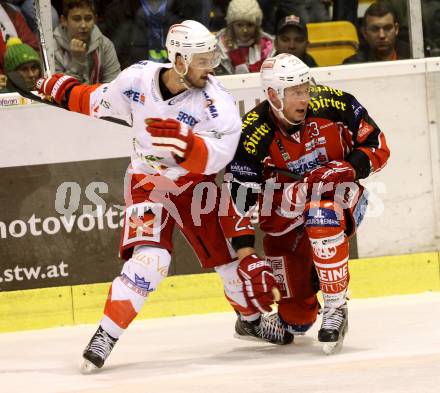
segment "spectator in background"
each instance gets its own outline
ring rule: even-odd
[[[212,32],[216,33],[223,28],[226,27],[226,23],[225,19],[227,10],[230,0],[178,0],[172,10],[179,19],[184,20],[191,19],[200,22]]]
[[[332,21],[348,21],[352,23],[356,28],[358,25],[358,0],[333,0],[333,10]],[[326,2],[330,4],[331,0],[324,0]]]
[[[264,15],[264,18],[262,26],[265,31],[271,34],[276,34],[276,28],[282,19],[289,15],[297,15],[302,20],[304,24],[309,23],[315,23],[329,21],[330,17],[329,10],[330,0],[258,0],[259,3]]]
[[[20,4],[20,9],[28,24],[31,30],[36,34],[38,34],[38,31],[35,19],[35,10],[33,4],[33,0],[21,0],[15,2]],[[58,26],[59,22],[59,16],[55,8],[51,5],[52,25],[53,30]]]
[[[111,41],[101,33],[99,29],[95,24],[95,10],[92,0],[65,0],[63,7],[63,12],[60,25],[54,30],[55,48],[55,65],[56,71],[68,74],[76,78],[82,82],[91,84],[100,82],[104,83],[112,81],[121,71],[115,49]]]
[[[276,52],[275,55],[283,53],[291,54],[297,57],[310,67],[316,67],[317,64],[313,57],[306,53],[306,51],[308,44],[308,34],[306,26],[301,21],[299,17],[295,15],[289,15],[280,21],[277,28],[277,32],[274,43]]]
[[[184,20],[176,15],[176,8],[179,0],[113,0],[106,8],[102,26],[104,34],[108,34],[114,44],[120,62],[123,69],[136,62],[147,59],[159,62],[167,62],[167,53],[165,47],[165,36],[170,26]]]
[[[216,74],[237,74],[253,72],[258,72],[262,63],[273,51],[273,37],[261,30],[262,12],[256,0],[232,0],[228,7],[226,19],[227,27],[219,31],[217,35],[220,52],[222,57],[220,66],[215,69]]]
[[[366,43],[355,55],[349,57],[342,62],[344,64],[379,61],[388,61],[392,60],[405,59],[410,57],[409,46],[404,42],[398,40],[399,28],[394,11],[391,7],[382,3],[372,3],[366,10],[363,20],[363,24],[361,32],[365,39]]]
[[[423,3],[422,2],[424,39],[425,47],[425,55],[431,57],[436,56],[440,56],[440,1],[437,0],[433,1],[428,1],[428,0]]]
[[[32,32],[26,22],[23,16],[16,7],[4,1],[0,1],[0,74],[3,75],[3,61],[6,50],[6,43],[10,37],[18,37],[25,43],[29,45],[36,50],[38,50],[38,41],[36,37]]]
[[[383,3],[389,7],[393,9],[396,19],[397,23],[399,23],[399,41],[405,41],[409,46],[409,30],[407,8],[407,0],[378,0],[377,3]],[[422,0],[422,7],[423,9],[424,0]],[[434,0],[437,2],[439,0]]]
[[[329,1],[325,0],[278,0],[278,3],[276,20],[279,24],[280,20],[286,16],[293,14],[298,15],[305,24],[310,23],[316,23],[328,21],[330,20],[329,7]]]
[[[18,71],[25,83],[28,90],[33,90],[36,82],[42,75],[41,64],[39,55],[33,48],[28,45],[23,43],[18,37],[12,37],[7,42],[7,47],[4,59],[4,69],[7,74],[13,71]],[[4,86],[2,91],[0,85],[0,93],[8,92]]]
[[[209,19],[208,29],[213,32],[217,32],[226,26],[226,22],[225,18],[226,16],[227,10],[230,0],[212,0],[212,7],[210,12]]]

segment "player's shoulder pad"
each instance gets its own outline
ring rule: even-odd
[[[269,115],[270,108],[269,103],[265,100],[250,111],[245,114],[242,118],[242,134],[240,142],[247,153],[252,154],[250,155],[264,156],[266,150],[272,141],[275,131],[275,126]]]
[[[325,113],[337,113],[341,115],[353,112],[353,103],[354,97],[350,94],[339,89],[337,89],[324,85],[315,85],[311,87],[311,94],[309,102],[309,108],[314,115]]]
[[[135,101],[144,104],[146,97],[146,90],[148,83],[148,81],[163,64],[151,62],[152,61],[140,61],[123,70],[117,77],[115,80],[119,89],[128,101]]]
[[[204,105],[207,118],[209,120],[214,124],[221,128],[227,128],[232,125],[237,125],[239,129],[241,123],[239,113],[232,96],[214,77],[210,76],[209,77],[207,85],[201,90],[205,103]]]

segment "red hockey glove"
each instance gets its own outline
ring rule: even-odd
[[[49,78],[41,78],[37,80],[35,88],[40,93],[53,100],[60,105],[64,103],[65,98],[67,92],[72,88],[80,83],[77,79],[71,76],[58,73]]]
[[[355,178],[355,170],[348,162],[344,161],[333,160],[333,161],[327,163],[322,166],[316,168],[305,174],[304,183],[305,181],[308,185],[309,194],[313,191],[320,192],[323,186],[330,183],[333,183],[333,192],[338,184],[349,182],[354,182]],[[313,189],[313,184],[319,183],[318,188]]]
[[[251,304],[262,313],[271,311],[270,305],[279,300],[279,290],[277,282],[273,274],[271,264],[267,261],[260,258],[255,254],[251,254],[242,259],[238,267],[238,274],[243,283],[243,289],[245,296],[250,303]]]
[[[174,119],[169,119],[150,118],[145,120],[146,125],[146,130],[152,135],[152,144],[158,149],[170,151],[185,161],[193,146],[194,142],[194,135],[191,128],[184,124]]]

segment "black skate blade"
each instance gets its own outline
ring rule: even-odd
[[[236,333],[234,333],[233,337],[244,341],[256,342],[263,343],[269,343],[270,345],[270,342],[258,337],[253,336],[249,335],[243,335]]]

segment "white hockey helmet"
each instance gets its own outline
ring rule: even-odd
[[[281,101],[284,99],[284,89],[289,87],[303,84],[311,81],[310,71],[309,67],[297,57],[290,54],[284,53],[267,59],[263,63],[260,70],[260,76],[265,95],[268,99],[268,87],[273,88],[277,93]]]
[[[188,68],[194,54],[201,53],[214,52],[217,47],[217,39],[205,26],[198,22],[193,20],[186,20],[179,24],[172,25],[168,32],[166,40],[166,45],[169,60],[175,65],[176,55],[178,52],[183,58]]]

